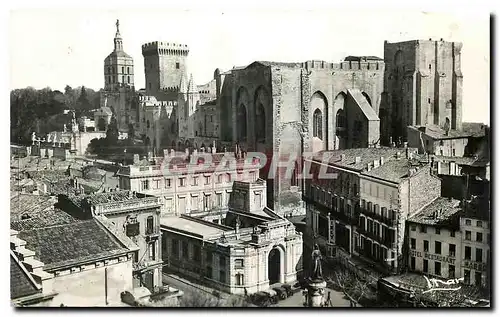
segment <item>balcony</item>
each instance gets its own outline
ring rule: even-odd
[[[152,239],[160,236],[161,234],[159,228],[147,228],[145,234],[146,237]]]
[[[358,227],[357,232],[373,240],[380,242],[382,239],[382,238],[373,233],[370,232],[363,228],[359,228]]]
[[[162,203],[160,197],[145,197],[147,198],[131,199],[120,202],[112,202],[100,204],[95,207],[95,215],[103,214],[121,212],[129,210],[145,209],[161,207]]]
[[[397,219],[393,219],[385,217],[380,214],[377,214],[368,210],[365,210],[361,209],[361,214],[363,214],[370,218],[371,218],[385,224],[390,227],[393,227],[397,225]]]

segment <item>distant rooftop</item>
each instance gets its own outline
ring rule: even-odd
[[[118,240],[97,223],[98,222],[94,219],[52,226],[32,230],[22,231],[19,232],[19,238],[27,242],[26,248],[35,252],[35,257],[45,264],[44,270],[49,271],[64,266],[74,265],[80,263],[110,256],[122,254],[129,250],[117,241]]]
[[[350,169],[358,171],[365,169],[368,163],[373,163],[373,161],[378,160],[382,157],[387,160],[388,159],[396,156],[396,153],[400,152],[402,159],[405,155],[406,148],[399,148],[381,147],[379,148],[355,148],[338,150],[328,151],[321,151],[316,153],[313,158],[314,161],[327,163],[331,165]],[[357,164],[356,162],[356,157],[361,158]],[[409,149],[415,151],[417,149]],[[342,160],[342,155],[344,156]]]
[[[391,159],[385,162],[381,165],[368,171],[363,172],[362,174],[370,176],[389,181],[395,183],[399,183],[405,179],[409,178],[409,170],[412,168],[417,168],[418,171],[422,167],[427,163],[421,163],[418,159],[414,159],[410,160],[406,158],[398,159]]]
[[[427,125],[425,126],[409,126],[408,129],[418,130],[423,133],[436,140],[452,139],[457,138],[467,138],[473,135],[471,132],[454,130],[455,129],[450,129],[448,135],[445,130],[440,127],[436,125]]]
[[[375,56],[348,56],[343,60],[346,61],[383,61],[383,59],[379,57]]]
[[[11,219],[19,219],[23,216],[31,216],[35,215],[40,212],[53,207],[57,200],[53,197],[49,196],[44,196],[21,193],[11,198],[10,203],[10,211]]]
[[[10,228],[17,231],[21,231],[32,230],[46,227],[50,226],[61,225],[77,222],[82,220],[77,219],[65,212],[59,209],[55,208],[56,209],[43,211],[31,216],[29,219],[10,221]]]
[[[449,198],[442,197],[438,197],[428,205],[423,208],[419,212],[408,219],[408,221],[421,224],[432,225],[446,225],[451,224],[455,217],[458,216],[462,209],[460,200]]]

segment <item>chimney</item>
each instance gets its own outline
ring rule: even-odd
[[[169,158],[169,153],[168,149],[164,149],[163,152],[164,158],[165,160],[168,156]]]
[[[153,158],[152,152],[148,152],[147,158],[148,162],[151,162]]]
[[[355,164],[360,164],[361,162],[361,157],[357,156],[356,158],[355,156]]]
[[[346,159],[346,155],[345,154],[341,154],[340,156],[340,160],[343,161]]]
[[[408,147],[408,142],[404,142],[403,144],[405,149],[406,148]]]
[[[369,163],[371,162],[367,163],[367,171],[371,171],[371,163]]]
[[[396,159],[400,159],[401,157],[401,152],[397,151],[399,152],[396,152]]]
[[[380,165],[382,166],[384,163],[384,157],[380,157]]]
[[[175,149],[171,149],[170,151],[170,155],[171,157],[175,157]]]
[[[373,163],[373,168],[375,168],[379,167],[379,160],[374,160]]]
[[[391,135],[389,138],[389,143],[392,147],[393,141],[393,139]]]
[[[134,154],[133,159],[133,163],[134,165],[139,163],[140,160],[139,155],[140,154]]]
[[[212,147],[212,154],[216,154],[217,152],[216,147],[216,143],[214,139]]]

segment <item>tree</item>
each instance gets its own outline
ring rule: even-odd
[[[118,137],[119,135],[116,117],[113,113],[110,122],[107,128],[106,134],[106,138],[110,145],[112,145],[110,144],[116,145],[118,141]]]
[[[334,288],[340,289],[351,302],[351,306],[355,307],[363,300],[367,300],[374,301],[376,298],[376,294],[372,288],[369,281],[361,278],[355,274],[344,269],[333,272],[330,276],[326,278],[327,282],[333,284]]]

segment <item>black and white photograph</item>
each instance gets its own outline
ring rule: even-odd
[[[360,308],[444,308],[491,309],[493,278],[492,256],[491,175],[490,83],[492,16],[489,11],[354,8],[258,6],[242,9],[213,5],[188,8],[155,6],[84,8],[23,6],[8,12],[8,80],[5,86],[10,102],[10,306],[17,308],[87,308],[91,307],[150,308],[343,308],[351,311]]]

